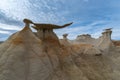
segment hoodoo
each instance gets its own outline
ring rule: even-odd
[[[49,32],[48,33],[47,35],[45,34],[44,40],[43,38],[39,38],[36,36],[34,34],[30,28],[29,27],[30,24],[33,23],[31,20],[25,19],[22,21],[25,23],[25,27],[20,31],[19,31],[8,38],[5,42],[0,45],[0,80],[58,80],[58,79],[62,80],[63,77],[64,76],[62,72],[58,70],[60,69],[60,61],[59,54],[61,53],[60,46],[57,40],[55,41],[53,41],[51,40],[55,38],[57,39],[57,36],[53,36],[55,35],[54,32],[45,29],[45,33]],[[56,73],[58,71],[60,72],[60,74]],[[41,34],[37,35],[39,36],[40,35],[41,37]],[[44,31],[42,28],[43,32],[44,32]],[[63,76],[62,77],[58,77],[61,76]],[[48,27],[47,24],[46,26]],[[49,40],[48,38],[49,36]],[[39,33],[39,30],[38,31]],[[54,37],[51,37],[52,36]],[[57,44],[54,44],[55,43]]]
[[[35,23],[32,21],[28,19],[24,19],[23,22],[25,22],[25,23],[28,27],[30,23],[34,25],[35,26],[31,26],[36,30],[37,30],[37,33],[36,34],[38,38],[46,43],[49,42],[53,44],[56,42],[59,44],[59,40],[55,33],[54,34],[53,29],[57,29],[66,27],[71,25],[72,23],[73,22],[66,24],[62,25],[62,26],[51,24],[47,24]]]
[[[108,28],[110,29],[105,29],[103,33],[102,32],[102,37],[101,35],[100,40],[97,46],[103,51],[108,52],[113,45],[111,38],[112,30],[111,29],[113,28]]]
[[[53,40],[57,39],[58,42],[58,39],[56,35],[53,31],[53,29],[57,29],[66,27],[72,24],[72,23],[65,24],[62,26],[51,24],[43,24],[33,23],[35,26],[32,27],[37,30],[37,34],[40,39],[43,40],[44,40],[48,39],[46,40],[51,39],[55,39]]]
[[[63,39],[67,39],[68,34],[63,34]]]

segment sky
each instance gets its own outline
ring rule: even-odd
[[[4,41],[5,40],[12,34],[20,30],[24,27],[23,19],[26,18],[30,19],[35,22],[40,23],[46,23],[62,25],[70,22],[74,22],[73,23],[71,26],[61,29],[55,30],[55,33],[61,38],[64,33],[68,33],[69,34],[68,37],[70,39],[74,39],[78,36],[76,35],[87,34],[91,34],[92,37],[97,38],[100,36],[103,31],[103,29],[109,28],[113,28],[112,31],[113,31],[112,35],[112,39],[116,40],[120,40],[120,0],[2,0],[2,2],[0,2],[0,41]]]

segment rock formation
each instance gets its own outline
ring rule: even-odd
[[[81,34],[83,35],[78,35],[74,42],[78,43],[82,43],[89,44],[96,45],[97,41],[94,37],[93,39],[90,34]]]
[[[110,46],[102,45],[108,40],[110,44],[111,41],[111,37],[110,39],[111,32],[110,30],[106,30],[100,40],[99,48],[92,44],[84,43],[74,43],[72,42],[67,38],[68,34],[64,34],[62,39],[59,40],[57,36],[53,31],[53,29],[57,29],[65,27],[70,25],[73,23],[64,24],[66,25],[61,26],[50,24],[46,24],[34,23],[33,21],[26,19],[22,20],[25,24],[25,26],[22,30],[15,33],[9,37],[6,41],[1,44],[0,45],[0,80],[119,80],[120,78],[120,64],[119,66],[120,60],[120,56],[119,52],[120,52],[119,48],[113,51],[112,50],[108,56],[108,54],[104,55],[101,55],[101,51],[99,49],[105,50],[105,49]],[[30,28],[30,24],[33,24],[33,28],[37,30],[37,33],[33,32]],[[89,37],[90,39],[90,35],[86,35]],[[106,52],[102,52],[102,54],[104,53]],[[116,52],[116,54],[113,53]]]
[[[99,44],[98,42],[97,45],[99,48],[100,49],[103,51],[108,52],[109,52],[110,48],[113,46],[114,46],[111,39],[111,35],[112,33],[111,28],[109,29],[105,29],[104,33],[103,31],[101,38],[100,36]]]
[[[63,34],[63,39],[67,39],[68,34]]]
[[[56,77],[54,71],[55,70],[59,67],[59,59],[57,55],[56,56],[57,51],[55,53],[54,51],[49,49],[49,52],[47,52],[48,48],[44,48],[44,46],[42,40],[41,40],[35,36],[31,30],[30,30],[29,26],[29,22],[26,22],[24,19],[24,21],[26,24],[25,28],[22,30],[14,34],[6,41],[2,44],[1,43],[0,50],[0,80],[41,80],[47,80],[51,79],[51,80]],[[52,47],[50,48],[56,50],[55,47],[51,46]],[[52,76],[53,75],[55,76]]]
[[[71,42],[74,44],[88,44],[94,46],[94,48],[98,49],[97,52],[99,49],[99,52],[104,52],[109,53],[110,49],[115,47],[114,46],[112,39],[111,41],[111,37],[112,31],[111,29],[113,28],[108,28],[110,29],[105,29],[103,33],[102,32],[102,36],[100,36],[100,37],[96,39],[91,37],[91,35],[87,34],[78,35],[76,39]]]
[[[71,58],[70,57],[66,58],[67,56],[62,54],[66,51],[63,51],[56,35],[52,31],[52,29],[45,28],[45,36],[41,38],[37,36],[34,35],[34,34],[29,27],[29,23],[33,23],[32,22],[26,19],[25,21],[24,19],[25,25],[25,27],[20,31],[16,33],[9,37],[10,38],[0,45],[0,80],[65,80],[74,80],[74,79],[77,75],[78,78],[76,80],[82,79],[82,77],[78,77],[79,76],[83,76],[79,73],[79,69],[75,66],[73,62],[71,62]],[[43,32],[44,34],[44,29],[40,28]],[[73,72],[78,72],[78,73],[73,74]],[[50,34],[46,34],[47,32],[49,33],[50,31]],[[41,36],[43,34],[38,34]],[[37,28],[38,32],[39,33],[39,30]],[[72,72],[70,71],[68,70],[72,70]],[[47,24],[46,26],[48,27]],[[66,24],[65,26],[67,26]]]

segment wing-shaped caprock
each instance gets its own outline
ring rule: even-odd
[[[72,23],[65,24],[61,26],[52,24],[44,24],[32,23],[36,26],[32,26],[33,28],[38,29],[57,29],[66,27],[72,24],[74,22],[70,22]]]
[[[52,24],[45,24],[39,23],[35,23],[28,19],[24,19],[23,21],[26,25],[33,24],[36,26],[32,26],[33,28],[38,30],[39,29],[57,29],[66,27],[72,24],[73,22],[67,24],[61,25],[63,26]]]
[[[73,23],[73,22],[65,24],[62,26],[58,26],[58,25],[53,28],[55,29],[63,28],[69,26]]]

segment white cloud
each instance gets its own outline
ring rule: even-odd
[[[104,26],[99,26],[99,24],[109,23],[107,21],[96,21],[89,24],[85,26],[74,26],[74,27],[67,27],[59,30],[55,30],[56,34],[59,36],[59,38],[62,38],[62,36],[64,33],[68,33],[69,35],[68,37],[69,39],[75,39],[77,35],[81,35],[81,34],[90,34],[91,36],[95,38],[98,38],[99,36],[101,36],[102,31],[103,32],[103,29],[110,28],[105,26],[105,25]],[[91,31],[91,30],[94,30],[94,31]],[[97,24],[98,24],[98,25]],[[97,25],[97,26],[96,26]]]
[[[16,31],[23,29],[21,27],[10,25],[0,23],[0,29],[11,30],[18,30]]]
[[[9,31],[4,31],[0,30],[0,33],[3,34],[9,34],[10,36],[11,32]]]
[[[57,12],[54,11],[57,10],[57,7],[53,5],[56,5],[56,3],[59,4],[58,2],[61,2],[58,0],[39,0],[41,1],[37,0],[3,0],[0,4],[0,10],[4,13],[5,13],[7,17],[10,17],[16,20],[16,19],[19,20],[23,20],[25,18],[29,18],[33,20],[33,21],[48,22],[53,23],[51,22],[58,23],[62,18],[63,20],[63,16],[60,16],[60,13],[58,16]],[[52,2],[52,6],[51,4]]]
[[[0,41],[4,41],[9,37],[3,37],[5,36],[1,37],[0,36]]]
[[[65,33],[68,33],[69,34],[69,38],[75,39],[74,38],[78,35],[84,33],[86,29],[86,27],[82,26],[78,26],[80,27],[69,27],[57,30],[55,30],[56,34],[60,36],[61,39],[63,37],[61,36]]]
[[[24,17],[28,15],[29,9],[28,11],[28,7],[26,7],[29,5],[29,1],[27,0],[2,0],[1,4],[0,2],[0,7],[1,11],[5,13],[8,17],[11,17],[15,19],[19,19],[19,20]],[[26,5],[27,5],[27,6],[26,6]]]
[[[115,39],[120,39],[120,28],[119,27],[114,29],[113,28],[112,38]]]

